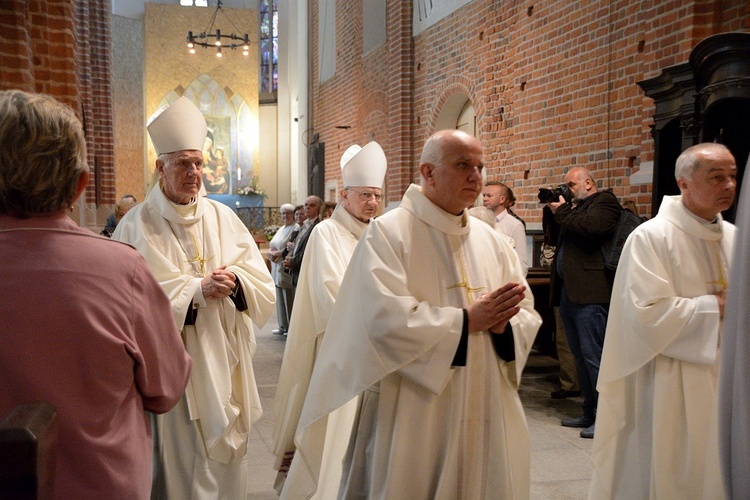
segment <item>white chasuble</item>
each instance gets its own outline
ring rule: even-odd
[[[313,228],[304,254],[290,322],[274,405],[276,424],[274,431],[274,453],[276,457],[275,467],[279,472],[275,487],[282,497],[308,497],[315,489],[314,483],[306,472],[298,470],[295,464],[288,470],[295,452],[294,436],[319,347],[349,261],[359,239],[368,225],[350,215],[343,206],[339,205],[328,220],[322,221]],[[336,495],[341,477],[341,461],[348,445],[350,431],[356,409],[356,399],[339,410],[334,421],[328,422],[332,432],[326,433],[325,452],[327,459],[322,462],[316,497],[324,498]],[[320,449],[315,452],[322,457],[325,449]]]
[[[723,498],[717,450],[717,379],[719,366],[720,324],[718,301],[714,294],[727,288],[728,270],[735,227],[719,219],[714,223],[702,222],[685,208],[679,196],[664,197],[657,217],[638,227],[627,240],[615,278],[598,382],[599,400],[592,456],[594,471],[589,497],[593,499],[608,498]]]
[[[511,321],[516,361],[504,362],[495,352],[488,331],[469,333],[466,366],[452,366],[461,335],[464,308],[480,295],[510,282],[526,283],[513,248],[487,224],[463,214],[456,216],[444,212],[426,198],[419,187],[411,185],[398,208],[372,221],[352,256],[323,339],[296,434],[297,454],[312,477],[318,474],[320,463],[306,451],[320,447],[329,414],[374,385],[380,384],[379,405],[374,420],[372,463],[358,465],[369,469],[369,498],[528,498],[530,469],[528,429],[517,391],[523,369],[541,321],[533,306],[533,298],[528,289],[519,313]]]
[[[131,244],[145,257],[150,269],[170,299],[175,320],[182,331],[186,349],[193,359],[193,368],[183,401],[173,410],[157,417],[157,429],[163,430],[163,435],[157,436],[163,457],[169,495],[195,494],[208,484],[207,495],[212,491],[214,479],[202,480],[200,471],[205,470],[209,478],[225,464],[240,462],[245,457],[251,424],[259,419],[262,413],[252,363],[256,345],[252,323],[263,325],[273,310],[275,295],[273,282],[255,242],[243,224],[229,208],[201,196],[194,204],[186,206],[175,205],[166,198],[159,187],[154,187],[144,202],[130,210],[118,225],[113,237]],[[202,278],[221,266],[234,273],[241,284],[248,308],[243,312],[238,311],[230,298],[219,300],[205,300],[199,290]],[[184,325],[190,305],[198,310],[195,325]]]

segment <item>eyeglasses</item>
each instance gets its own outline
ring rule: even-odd
[[[383,195],[381,194],[375,193],[368,191],[361,191],[350,188],[347,188],[347,190],[357,193],[361,200],[365,201],[369,201],[373,198],[378,202],[382,201]]]

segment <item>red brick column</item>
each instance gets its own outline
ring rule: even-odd
[[[111,70],[111,5],[110,1],[84,0],[5,0],[0,3],[0,89],[17,89],[48,94],[73,108],[83,123],[86,132],[88,161],[94,173],[87,194],[87,203],[115,203],[113,120]]]
[[[414,49],[412,39],[412,2],[405,2],[398,0],[389,0],[387,7],[387,27],[388,85],[385,90],[388,96],[389,110],[388,122],[390,127],[388,140],[389,166],[387,175],[388,201],[399,201],[416,175],[417,167],[415,158],[419,153],[412,150],[414,119],[412,102],[414,94]]]

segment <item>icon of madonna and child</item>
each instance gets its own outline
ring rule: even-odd
[[[225,155],[224,149],[220,147],[214,147],[214,140],[213,133],[209,130],[204,144],[203,153],[204,158],[203,167],[203,183],[207,193],[212,194],[227,194],[231,191],[229,182],[230,178],[229,164]]]

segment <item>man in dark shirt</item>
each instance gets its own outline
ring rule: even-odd
[[[568,172],[564,180],[573,195],[572,204],[567,203],[561,195],[556,202],[548,203],[557,224],[561,226],[560,241],[552,272],[553,297],[558,300],[568,342],[576,361],[581,389],[584,399],[582,416],[561,420],[563,426],[584,428],[580,437],[593,438],[598,395],[596,387],[609,307],[613,276],[605,269],[601,247],[615,229],[622,208],[616,197],[609,191],[599,191],[589,171],[584,167],[573,167]]]

